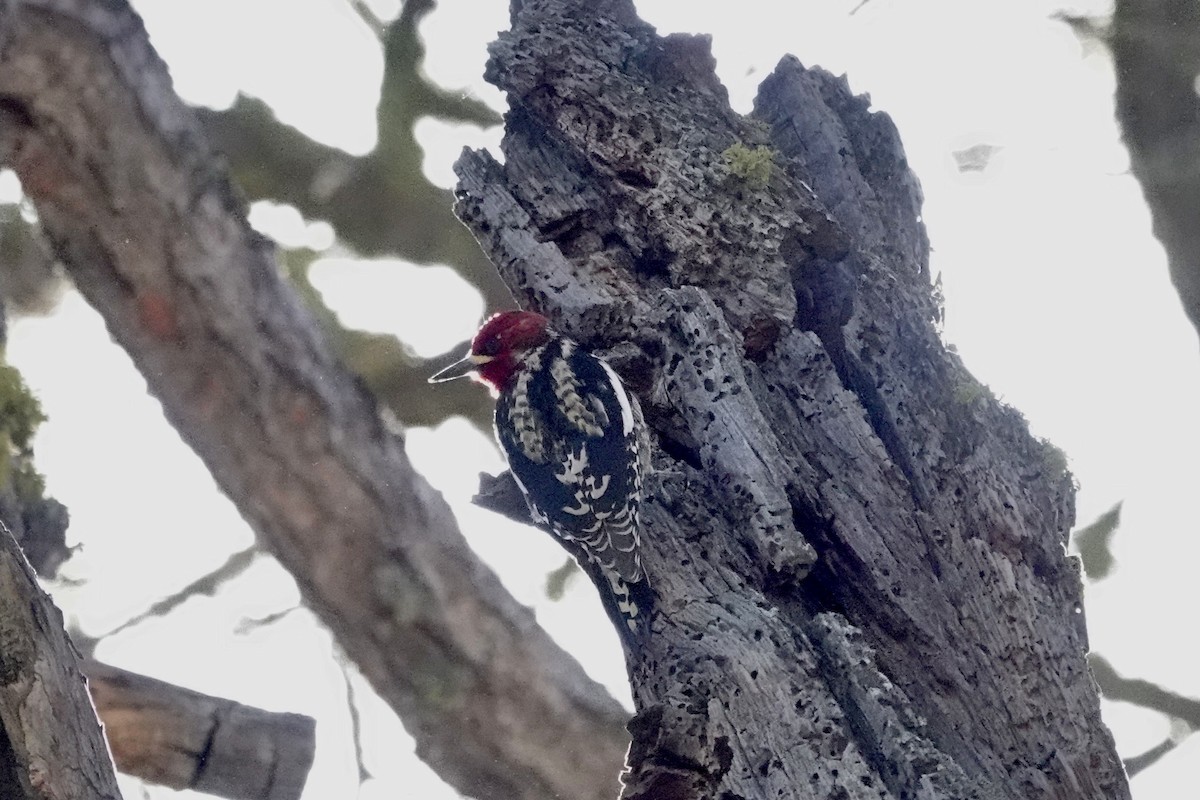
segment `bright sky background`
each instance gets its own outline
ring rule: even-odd
[[[1063,447],[1079,480],[1079,524],[1124,500],[1123,526],[1116,539],[1117,572],[1087,592],[1091,644],[1122,672],[1200,697],[1192,583],[1200,548],[1194,504],[1199,447],[1200,369],[1196,333],[1185,322],[1112,117],[1113,68],[1103,49],[1083,46],[1051,13],[1106,13],[1107,3],[871,1],[852,14],[853,2],[642,0],[637,7],[661,31],[711,32],[719,70],[737,110],[749,111],[755,87],[785,52],[843,74],[895,120],[927,198],[924,211],[946,297],[946,334],[979,379],[1028,416],[1034,431]],[[252,534],[145,392],[145,384],[87,305],[70,293],[55,316],[13,324],[8,350],[51,416],[34,445],[51,493],[69,505],[72,541],[83,545],[64,573],[87,583],[53,591],[71,621],[98,637],[251,544]],[[359,153],[370,149],[382,57],[346,0],[143,0],[135,2],[184,99],[222,107],[240,90],[267,99],[283,120],[328,143]],[[266,556],[217,592],[103,641],[96,655],[117,665],[262,707],[316,715],[319,750],[305,798],[354,797],[357,783],[345,676],[330,638],[304,609],[244,631],[245,622],[296,607],[299,596],[290,577]],[[627,697],[618,646],[582,580],[559,604],[544,599],[543,579],[564,557],[542,534],[494,519],[466,504],[479,469],[499,470],[500,460],[489,441],[459,419],[435,430],[411,430],[407,445],[414,460],[455,505],[466,534],[520,600],[619,697]],[[470,333],[484,311],[478,297],[443,266],[397,269],[395,262],[347,263],[341,258],[316,266],[315,281],[348,324],[397,333],[420,353],[435,354]],[[424,25],[430,77],[502,107],[502,95],[481,81],[486,42],[507,23],[507,4],[498,0],[443,0]],[[415,758],[396,758],[413,747],[397,720],[351,669],[349,687],[361,707],[368,781],[359,798],[454,798]],[[1193,797],[1200,749],[1196,736],[1132,783],[1138,800]],[[430,180],[452,186],[451,164],[464,144],[495,147],[500,134],[426,121],[418,128]],[[1164,739],[1169,725],[1158,716],[1113,703],[1104,708],[1123,755],[1134,755]],[[256,204],[253,221],[285,243],[329,244],[329,226],[304,222],[291,208]],[[985,172],[960,173],[951,153],[981,143],[1000,148]],[[135,781],[122,779],[127,799],[143,796]],[[397,4],[380,1],[379,14],[393,14]],[[152,799],[176,794],[150,787]]]

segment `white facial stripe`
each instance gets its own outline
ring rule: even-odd
[[[628,397],[621,381],[612,368],[605,362],[601,360],[600,363],[612,383],[617,400],[621,408],[623,434],[628,435],[633,431],[634,425],[633,413]]]
[[[474,364],[481,365],[488,363],[494,360],[494,357],[480,354],[470,354],[469,358]]]

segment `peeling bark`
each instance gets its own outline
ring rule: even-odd
[[[849,92],[846,82],[786,57],[762,86],[752,116],[732,113],[704,37],[658,36],[623,1],[527,0],[514,4],[513,27],[492,45],[487,76],[509,95],[503,165],[480,151],[459,159],[458,209],[518,297],[588,346],[606,348],[642,401],[658,440],[657,468],[644,514],[645,567],[659,598],[647,641],[627,655],[637,708],[625,798],[1122,798],[1130,795],[1087,668],[1078,563],[1063,550],[1074,518],[1074,488],[1061,453],[1031,437],[1023,419],[976,382],[938,338],[918,189],[891,120]]]

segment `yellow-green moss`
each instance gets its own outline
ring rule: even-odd
[[[758,146],[751,148],[739,141],[723,151],[722,156],[732,176],[755,188],[764,188],[768,183],[772,174],[774,152],[770,147]]]
[[[957,383],[954,389],[953,398],[956,404],[964,406],[972,406],[987,394],[987,389],[984,385],[971,378],[964,378]]]

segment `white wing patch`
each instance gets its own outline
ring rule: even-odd
[[[614,370],[602,360],[581,352],[577,344],[559,339],[525,354],[503,409],[505,435],[501,437],[513,468],[512,473],[528,502],[535,522],[548,525],[560,539],[574,543],[609,578],[617,608],[630,624],[640,613],[629,587],[645,579],[638,553],[638,523],[643,467],[640,411],[635,398],[628,394]]]
[[[610,381],[622,413],[622,433],[627,436],[634,431],[634,416],[629,398],[620,379],[612,368],[603,360],[597,359]]]

